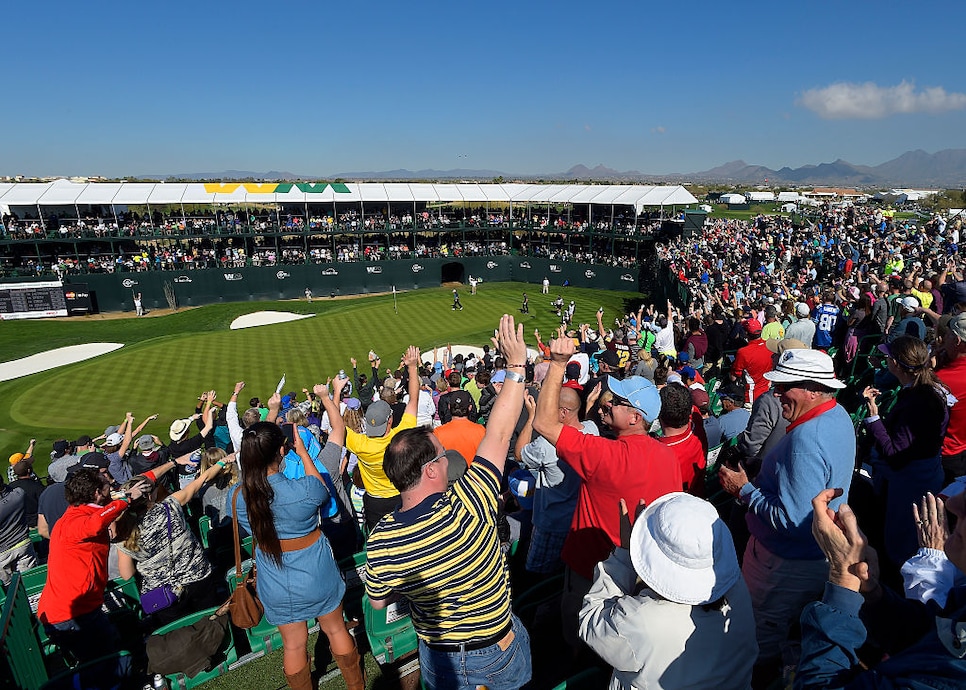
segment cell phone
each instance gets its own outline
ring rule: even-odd
[[[286,445],[293,447],[295,446],[295,433],[294,424],[289,423],[281,424],[281,428],[286,440]]]
[[[285,384],[286,380],[285,374],[283,373],[277,386],[275,392],[276,394],[280,394]]]

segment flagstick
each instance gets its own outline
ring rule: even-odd
[[[392,286],[392,290],[394,301],[394,310],[396,315],[398,315],[398,309],[396,299],[396,289],[394,285]]]

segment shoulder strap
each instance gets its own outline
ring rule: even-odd
[[[173,541],[170,508],[166,501],[161,503],[165,510],[167,522],[168,544],[168,552],[169,566],[172,573],[174,572],[173,549]]]
[[[241,560],[241,554],[239,532],[239,527],[237,511],[237,502],[238,496],[241,490],[240,484],[232,496],[232,516],[233,526],[234,548],[236,571],[236,581],[240,580],[242,575]]]

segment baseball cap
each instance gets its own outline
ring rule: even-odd
[[[120,434],[115,432],[107,436],[101,447],[114,446],[120,446],[124,440],[124,436]]]
[[[647,421],[651,422],[659,416],[661,408],[661,401],[659,393],[653,382],[643,377],[633,376],[620,380],[608,375],[607,380],[608,389],[616,396],[626,401],[641,413]]]
[[[22,453],[17,452],[9,456],[9,464],[14,465],[23,460],[26,456]]]
[[[912,312],[921,305],[919,301],[915,296],[907,295],[896,300],[903,310],[910,312]]]
[[[619,358],[616,351],[608,349],[598,353],[595,356],[599,362],[615,368],[619,366]]]
[[[77,438],[74,443],[75,447],[78,447],[90,445],[92,440],[90,436],[85,434]]]
[[[59,458],[64,456],[68,451],[70,446],[69,442],[63,439],[55,441],[52,445],[53,453],[53,458]]]
[[[760,334],[762,330],[762,325],[756,318],[751,318],[744,322],[744,327],[747,333],[750,335]]]
[[[472,404],[472,399],[469,393],[463,390],[456,390],[451,393],[449,403],[450,401],[450,409],[458,411],[462,414],[468,414]]]
[[[568,380],[575,380],[580,378],[580,370],[581,368],[579,363],[573,361],[566,364],[565,377]]]
[[[801,318],[809,317],[810,311],[808,305],[804,303],[800,302],[797,303],[795,308],[797,316]]]
[[[692,388],[690,391],[693,404],[701,410],[703,411],[709,408],[710,404],[710,397],[707,392],[702,389]]]
[[[366,412],[366,435],[371,438],[375,438],[382,437],[385,433],[390,419],[392,415],[391,408],[387,402],[383,400],[377,400],[370,405]]]
[[[348,398],[344,400],[347,409],[357,410],[361,408],[361,401],[357,398]]]
[[[98,469],[105,469],[109,467],[109,460],[103,453],[96,451],[91,451],[82,456],[78,465],[80,467]]]

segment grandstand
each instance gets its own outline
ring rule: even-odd
[[[625,290],[638,285],[637,268],[659,233],[675,230],[675,214],[698,201],[682,186],[602,185],[344,183],[78,183],[57,179],[46,183],[0,183],[0,283],[59,279],[92,296],[92,310],[117,311],[133,309],[133,294],[141,291],[146,308],[219,302],[300,297],[308,286],[316,296],[359,294],[434,286],[478,276],[488,281],[540,282],[549,274],[554,282]]]

